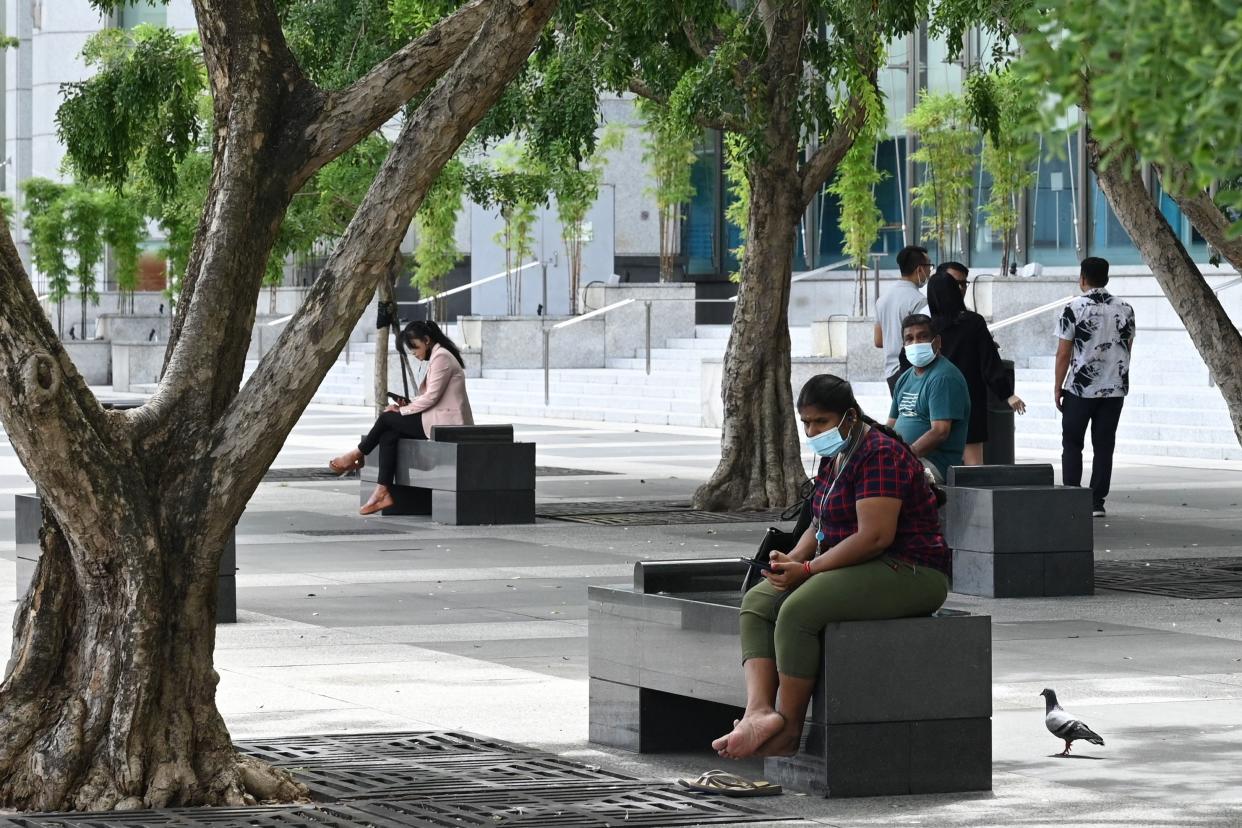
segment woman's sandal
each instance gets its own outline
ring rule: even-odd
[[[393,506],[395,502],[391,492],[376,500],[371,500],[359,509],[359,515],[371,515]]]
[[[351,463],[337,463],[341,458],[334,458],[328,462],[329,469],[334,473],[342,477],[347,475],[362,468],[365,464],[363,460],[355,461]]]
[[[679,779],[677,784],[695,791],[734,797],[746,797],[780,795],[783,791],[782,786],[762,780],[751,781],[726,771],[715,769],[704,773],[694,780]]]

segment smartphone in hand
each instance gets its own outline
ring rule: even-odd
[[[399,406],[404,406],[409,404],[410,400],[402,396],[396,394],[392,392],[388,392],[387,395],[391,400]]]
[[[747,564],[752,568],[764,572],[779,573],[780,570],[776,568],[768,561],[763,561],[750,558],[742,557],[738,559]]]

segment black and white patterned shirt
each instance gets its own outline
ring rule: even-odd
[[[1067,304],[1057,323],[1057,338],[1072,342],[1071,362],[1063,386],[1064,390],[1078,397],[1097,398],[1125,396],[1128,392],[1131,348],[1135,333],[1134,309],[1127,303],[1113,296],[1103,288],[1094,288]]]

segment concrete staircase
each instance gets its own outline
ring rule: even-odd
[[[550,372],[550,404],[544,405],[544,377],[541,369],[492,369],[468,382],[475,413],[504,417],[558,419],[693,427],[703,426],[704,395],[716,391],[702,389],[701,366],[704,359],[721,358],[727,345],[728,325],[697,325],[694,338],[671,339],[652,351],[651,374],[645,373],[646,360],[641,352],[609,358],[604,369],[557,369]],[[1188,335],[1149,275],[1120,277],[1109,288],[1135,306],[1139,329],[1132,366],[1131,387],[1118,434],[1118,454],[1242,462],[1242,454],[1224,402]],[[1060,453],[1060,419],[1051,400],[1054,339],[1051,333],[1054,315],[1049,314],[1047,350],[1029,355],[1005,354],[1017,362],[1017,391],[1029,405],[1027,415],[1016,419],[1018,449]],[[348,360],[343,356],[330,370],[315,398],[315,402],[361,405],[371,380],[373,343],[353,343]],[[889,397],[884,382],[855,382],[855,391],[864,410],[881,421],[887,416]],[[792,353],[796,356],[811,354],[810,328],[791,328]],[[1235,320],[1242,320],[1242,289],[1238,287],[1225,306]]]

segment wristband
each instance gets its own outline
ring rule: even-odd
[[[807,577],[810,577],[813,573],[811,569],[810,561],[803,561],[803,567],[804,571]]]

